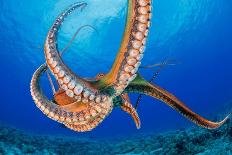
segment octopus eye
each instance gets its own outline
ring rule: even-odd
[[[104,73],[100,73],[96,76],[96,80],[99,80],[105,76],[105,74]]]

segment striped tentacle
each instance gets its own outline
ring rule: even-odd
[[[124,102],[121,104],[122,111],[123,110],[129,114],[133,119],[136,125],[136,126],[138,130],[141,126],[141,124],[140,119],[136,110],[132,105],[130,101],[129,96],[126,94],[122,94],[120,95],[122,98]]]
[[[128,92],[133,92],[145,94],[155,98],[162,101],[174,109],[188,119],[197,125],[208,129],[214,129],[219,127],[225,123],[230,116],[231,115],[229,115],[219,122],[213,122],[206,119],[195,113],[190,109],[182,102],[177,98],[173,95],[165,90],[153,84],[147,82],[139,76],[126,88],[125,92],[130,93]]]

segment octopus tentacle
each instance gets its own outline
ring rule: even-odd
[[[154,81],[159,74],[163,68],[169,64],[169,61],[168,63],[169,60],[166,60],[163,62],[156,65],[159,66],[159,69],[154,73],[152,77],[149,81],[151,83]],[[135,109],[137,109],[142,98],[142,94],[139,94],[139,95],[136,101],[135,105]],[[154,65],[150,66],[144,66],[144,68],[147,68],[154,67]]]
[[[174,66],[180,63],[180,62],[168,59],[164,61],[164,62],[152,64],[153,65],[141,66],[139,68],[147,69],[151,69],[155,67],[171,66]]]
[[[126,88],[125,92],[133,92],[142,93],[150,96],[162,101],[174,109],[188,119],[197,125],[208,129],[214,129],[219,127],[227,121],[231,114],[230,114],[221,121],[219,122],[213,122],[206,119],[195,113],[190,109],[182,102],[174,96],[165,90],[157,86],[146,81],[139,76],[134,80],[134,81],[130,83],[130,85]]]
[[[121,94],[120,96],[122,97],[123,101],[123,103],[121,105],[122,110],[123,110],[129,114],[133,119],[136,125],[136,126],[138,130],[141,126],[141,124],[140,119],[136,110],[132,105],[129,98],[128,94]]]
[[[137,71],[139,66],[140,66],[144,51],[150,25],[151,11],[151,0],[128,0],[128,5],[127,20],[125,29],[122,42],[113,65],[110,71],[100,82],[105,84],[107,86],[113,86],[116,92],[115,96],[119,95],[125,89],[129,82],[133,80],[136,76]]]
[[[55,92],[56,93],[55,87],[49,72],[47,71],[46,71],[49,82],[54,96]]]
[[[87,5],[86,3],[76,3],[72,5],[57,18],[55,22],[52,26],[48,33],[45,43],[45,54],[46,62],[49,68],[63,90],[65,90],[66,94],[70,97],[79,100],[80,98],[84,100],[85,102],[88,101],[90,96],[94,96],[94,98],[98,100],[103,101],[109,100],[109,97],[106,96],[98,93],[98,89],[94,87],[91,83],[73,73],[63,62],[57,49],[56,41],[57,33],[65,17],[66,17],[74,10],[80,7],[83,7]]]
[[[113,103],[114,105],[115,106],[120,105],[121,109],[129,114],[133,119],[136,125],[137,129],[139,129],[141,125],[140,119],[136,110],[132,105],[129,97],[128,94],[124,93],[125,94],[121,94],[121,95],[116,97]],[[105,75],[104,73],[100,73],[96,76],[96,80],[98,80],[102,79]]]
[[[48,100],[48,98],[44,95],[43,94],[39,84],[39,81],[42,74],[43,73],[47,70],[47,68],[46,64],[43,64],[37,69],[33,75],[30,86],[31,94],[34,101],[37,107],[46,115],[52,119],[57,121],[59,122],[63,122],[64,118],[63,114],[66,112],[62,110],[63,109],[60,109],[58,105],[53,102]]]
[[[91,131],[94,128],[104,120],[105,116],[105,114],[104,116],[103,114],[98,116],[94,119],[92,119],[87,122],[83,123],[65,123],[64,125],[70,129],[74,131],[81,132]]]
[[[72,104],[66,106],[62,106],[58,105],[53,101],[50,101],[43,93],[40,87],[40,78],[42,75],[47,69],[47,68],[46,64],[43,64],[37,69],[33,75],[30,86],[31,90],[31,94],[36,105],[42,112],[50,118],[61,123],[68,124],[75,124],[78,126],[83,126],[83,124],[85,124],[92,127],[88,127],[88,130],[90,130],[97,126],[112,110],[113,106],[112,102],[107,102],[99,103],[93,102],[93,101],[87,104],[86,104],[79,102],[75,102]]]
[[[90,25],[84,25],[79,28],[77,30],[71,39],[68,43],[62,50],[60,53],[61,57],[66,50],[67,52],[67,50],[71,45],[78,34],[83,28],[88,27],[92,28],[93,30],[97,31],[95,28]]]
[[[96,119],[89,119],[89,121],[88,122],[84,122],[83,124],[83,122],[67,123],[64,124],[65,126],[74,131],[81,132],[91,131],[94,128],[103,121],[103,120],[108,114],[109,113],[105,114],[104,113],[102,114],[98,115],[94,118]],[[91,79],[94,80],[98,80],[105,76],[105,74],[101,73],[97,75],[95,79]],[[73,104],[65,106],[64,107],[68,109],[69,109],[70,106],[73,106]],[[98,111],[102,109],[98,108]],[[113,108],[113,105],[112,106]]]

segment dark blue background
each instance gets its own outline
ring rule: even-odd
[[[232,94],[232,22],[231,18],[232,14],[232,0],[157,0],[153,2],[153,14],[151,30],[144,59],[143,58],[142,65],[147,65],[161,62],[166,58],[174,59],[179,62],[177,66],[169,66],[161,72],[155,83],[173,93],[178,97],[196,112],[210,119],[214,119],[220,113],[230,111],[224,106],[231,106]],[[120,136],[142,132],[157,132],[181,128],[193,125],[173,110],[162,103],[149,97],[144,97],[138,110],[142,123],[142,128],[137,130],[131,118],[125,113],[116,108],[108,118],[98,127],[90,133],[84,134],[78,134],[61,127],[58,123],[52,121],[42,114],[35,106],[31,98],[29,88],[30,80],[34,71],[40,64],[44,63],[43,46],[44,41],[49,28],[56,17],[60,13],[68,6],[76,1],[72,0],[68,1],[46,0],[42,1],[34,0],[0,0],[0,54],[1,74],[0,79],[1,83],[0,104],[0,122],[12,125],[30,132],[35,132],[45,134],[80,135],[97,137],[104,136]],[[79,10],[73,13],[64,23],[59,36],[59,44],[60,50],[67,43],[77,29],[84,24],[90,24],[96,28],[97,32],[87,28],[82,30],[69,50],[64,56],[64,61],[79,75],[85,77],[92,77],[101,72],[106,72],[110,69],[120,44],[125,23],[127,2],[123,0],[112,1],[106,0],[88,0],[88,5],[81,13]],[[145,78],[150,79],[156,68],[152,70],[140,70]],[[51,91],[48,82],[44,79],[44,88],[48,95]],[[132,94],[132,101],[135,102],[137,96]]]

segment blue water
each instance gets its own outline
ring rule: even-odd
[[[232,100],[232,19],[232,0],[155,0],[153,4],[153,12],[152,25],[144,59],[142,61],[142,65],[148,65],[161,62],[168,58],[173,59],[178,63],[174,66],[168,66],[162,70],[155,83],[176,95],[194,111],[210,119],[214,119],[217,114],[229,111],[225,108]],[[64,128],[44,115],[37,109],[32,100],[29,89],[29,85],[33,72],[44,62],[43,45],[48,30],[58,14],[62,11],[76,0],[63,1],[51,0],[47,1],[29,0],[0,0],[0,54],[1,74],[0,79],[1,83],[0,104],[0,122],[11,125],[29,132],[35,132],[43,134],[53,134],[83,136],[105,137],[120,136],[148,132],[159,132],[192,126],[194,125],[164,104],[149,97],[143,97],[138,110],[142,123],[142,128],[137,130],[132,119],[119,109],[115,109],[100,126],[89,133],[79,134]],[[126,0],[109,1],[105,0],[86,0],[88,6],[81,12],[76,10],[64,23],[59,34],[59,48],[62,49],[80,26],[87,24],[92,25],[97,31],[87,28],[82,30],[68,51],[64,56],[64,60],[74,72],[83,77],[93,77],[100,72],[107,73],[111,67],[120,44],[125,23],[127,4]],[[157,68],[147,70],[139,70],[145,78],[150,79]],[[44,90],[51,96],[51,90],[48,82],[44,84]],[[137,95],[132,95],[130,99],[135,103]]]

